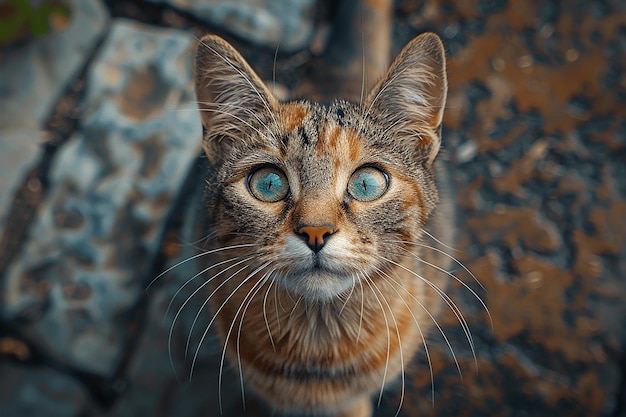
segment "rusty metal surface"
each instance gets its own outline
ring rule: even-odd
[[[448,67],[450,91],[443,138],[449,151],[461,215],[458,256],[485,286],[484,291],[467,277],[463,280],[484,299],[493,320],[493,328],[477,299],[462,285],[454,285],[454,299],[460,303],[474,335],[477,369],[456,317],[449,311],[444,314],[445,330],[454,335],[463,379],[459,377],[451,354],[441,341],[431,352],[434,371],[435,404],[430,401],[432,383],[423,366],[411,370],[412,394],[406,398],[402,415],[509,416],[610,416],[625,412],[624,382],[626,334],[626,189],[625,185],[626,141],[626,9],[621,2],[482,1],[460,2],[400,2],[396,32],[402,40],[423,29],[433,29],[443,36],[449,53]]]

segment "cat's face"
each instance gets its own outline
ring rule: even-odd
[[[328,106],[305,102],[279,103],[237,53],[220,38],[207,37],[198,48],[197,91],[206,132],[204,145],[210,164],[208,198],[213,224],[219,243],[222,247],[246,245],[240,250],[249,256],[249,270],[257,268],[289,292],[312,301],[328,301],[345,294],[359,281],[388,270],[406,250],[402,242],[417,242],[423,225],[438,200],[431,166],[439,148],[438,130],[445,98],[445,81],[442,51],[437,39],[428,38],[406,48],[362,106],[338,100]]]

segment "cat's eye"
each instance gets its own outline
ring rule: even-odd
[[[265,166],[253,171],[248,178],[248,188],[251,194],[257,199],[264,202],[277,202],[285,198],[289,190],[289,187],[287,179],[283,172],[277,168],[272,166]]]
[[[357,169],[352,175],[349,180],[347,190],[350,196],[359,201],[368,202],[380,198],[387,190],[389,182],[387,174],[377,168],[368,166]]]

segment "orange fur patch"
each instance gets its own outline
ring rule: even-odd
[[[330,122],[321,127],[316,146],[316,152],[318,156],[324,153],[340,156],[339,161],[343,160],[347,157],[350,162],[356,162],[360,157],[363,146],[362,141],[354,129],[343,129],[333,122]]]
[[[340,127],[336,124],[331,122],[324,125],[320,130],[320,131],[316,146],[316,152],[318,156],[328,150],[332,149],[336,149],[338,140],[341,135],[342,131]]]
[[[348,155],[349,159],[353,162],[357,161],[360,157],[362,148],[362,142],[355,131],[352,128],[347,131],[347,139]]]
[[[301,103],[294,102],[292,103],[281,104],[278,113],[278,120],[281,126],[285,132],[291,132],[297,127],[302,125],[304,118],[309,114],[309,108],[305,104]]]

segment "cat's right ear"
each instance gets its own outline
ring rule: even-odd
[[[412,40],[403,49],[391,65],[387,73],[370,94],[365,105],[380,112],[386,125],[394,128],[400,138],[412,145],[415,150],[415,154],[429,166],[433,163],[439,150],[441,141],[440,130],[446,101],[447,87],[445,51],[440,38],[432,33],[425,33]]]
[[[226,41],[216,35],[207,35],[201,39],[196,50],[195,69],[195,89],[202,121],[207,133],[202,144],[211,163],[217,162],[224,151],[224,146],[230,145],[234,141],[241,140],[244,133],[250,125],[250,119],[259,118],[260,114],[274,111],[278,102],[241,55]]]

